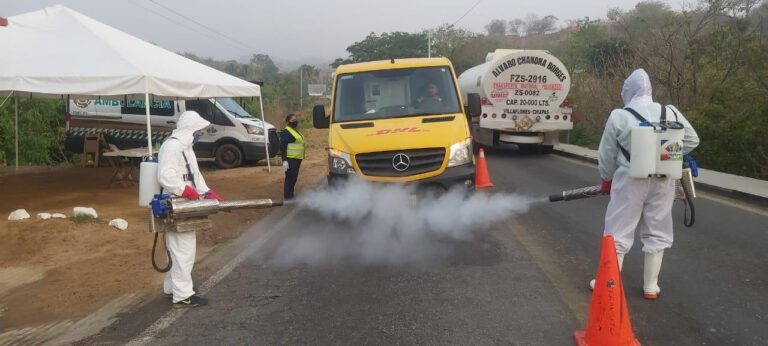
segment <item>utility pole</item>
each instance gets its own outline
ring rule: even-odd
[[[300,88],[299,92],[300,98],[300,106],[299,111],[303,110],[303,72],[301,67],[299,68],[300,80]]]
[[[15,120],[15,170],[18,171],[19,165],[19,128],[18,102],[18,98],[15,91],[13,93],[14,100]]]
[[[432,36],[431,32],[428,31],[428,57],[431,58],[431,46]]]

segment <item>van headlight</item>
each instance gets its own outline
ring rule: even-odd
[[[352,167],[351,162],[352,162],[350,154],[334,149],[329,149],[328,153],[329,159],[329,167],[331,172],[335,174],[355,174],[354,168]]]
[[[263,129],[262,127],[246,125],[247,124],[243,124],[248,134],[255,135],[262,135],[264,134]]]
[[[448,167],[452,167],[470,163],[472,159],[472,142],[471,137],[465,140],[454,144],[450,146],[450,153],[449,158]]]

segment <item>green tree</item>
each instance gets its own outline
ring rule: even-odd
[[[589,69],[602,77],[609,76],[624,77],[623,73],[627,71],[632,62],[632,51],[631,46],[627,42],[620,39],[609,39],[596,42],[589,47],[590,48],[588,57],[589,61]]]
[[[445,23],[435,28],[425,30],[424,33],[431,36],[433,54],[443,56],[450,56],[463,44],[477,35],[465,29],[457,27],[447,23]]]
[[[488,36],[503,36],[507,34],[507,21],[502,19],[494,19],[489,23],[485,26],[485,30],[488,34]]]
[[[453,52],[448,58],[453,62],[457,75],[461,74],[468,69],[484,62],[487,54],[502,46],[502,44],[496,37],[484,36],[478,36],[469,40],[462,42]]]
[[[62,146],[65,135],[64,118],[64,103],[60,100],[47,100],[36,99],[32,100],[19,100],[19,165],[45,165],[57,163],[68,160],[69,156],[64,153]],[[13,100],[9,99],[0,110],[0,161],[4,161],[8,164],[12,164],[15,160],[15,121]]]
[[[583,70],[588,68],[590,64],[589,57],[593,55],[593,48],[595,44],[606,39],[606,35],[602,29],[603,25],[600,21],[592,21],[588,16],[575,22],[576,28],[566,42],[566,52],[561,58],[571,71],[578,70]]]
[[[254,54],[251,59],[251,62],[260,73],[262,80],[266,81],[275,79],[280,70],[268,54]]]
[[[318,80],[320,72],[316,67],[311,65],[303,64],[296,70],[303,75],[304,80],[304,84],[312,83]]]
[[[684,112],[703,140],[694,153],[702,167],[768,180],[768,137],[763,134],[768,125],[768,65],[765,58],[768,54],[768,36],[764,35],[764,11],[767,3],[758,4],[750,0],[702,0],[695,8],[678,12],[671,10],[667,4],[655,1],[640,2],[630,11],[610,10],[607,23],[584,20],[577,22],[577,29],[565,41],[569,48],[564,60],[569,67],[574,83],[569,96],[575,111],[584,115],[584,122],[578,125],[578,136],[586,143],[602,132],[605,120],[612,108],[620,107],[622,103],[618,96],[625,76],[634,68],[642,67],[648,71],[652,81],[655,101],[666,104],[673,103]]]
[[[328,65],[334,68],[344,64],[352,63],[352,61],[350,59],[346,58],[337,58]]]
[[[558,31],[557,30],[557,24],[558,18],[552,15],[548,15],[542,18],[541,19],[534,15],[530,16],[526,22],[526,35],[541,35]]]
[[[519,37],[525,36],[527,23],[523,19],[517,18],[508,22],[508,29],[509,35]]]
[[[423,33],[390,32],[379,35],[371,32],[366,38],[349,46],[346,50],[350,54],[348,58],[344,59],[336,59],[331,66],[336,67],[343,63],[352,63],[370,61],[402,58],[425,57],[427,54],[427,35]]]
[[[499,19],[495,19],[485,26],[486,33],[490,36],[503,36],[507,33],[508,29],[508,25],[507,21]]]

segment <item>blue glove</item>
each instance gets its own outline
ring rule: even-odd
[[[691,173],[693,177],[698,177],[698,165],[694,158],[690,155],[685,155],[684,158],[684,165],[691,169]]]

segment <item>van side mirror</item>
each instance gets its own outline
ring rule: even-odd
[[[323,105],[316,105],[313,109],[313,126],[317,129],[324,129],[329,127],[329,120],[326,115],[325,110]]]
[[[480,116],[482,112],[481,105],[481,99],[479,94],[475,93],[471,93],[467,95],[467,112],[469,117],[475,117]]]

